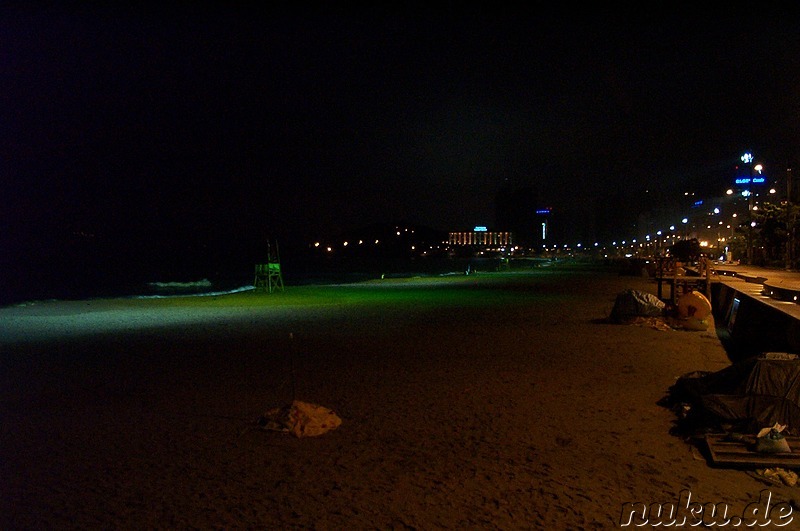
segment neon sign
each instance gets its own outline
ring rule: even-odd
[[[735,184],[762,184],[766,182],[765,177],[754,177],[752,178],[739,178],[735,179]]]
[[[487,230],[488,230],[486,226],[477,226],[473,229],[475,233],[476,232],[487,232]]]

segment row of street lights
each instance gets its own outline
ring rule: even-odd
[[[754,164],[754,159],[752,154],[748,152],[742,155],[741,159],[743,163],[750,165],[749,178],[747,182],[748,186],[746,191],[748,199],[747,240],[747,248],[746,261],[748,265],[752,265],[753,259],[753,248],[754,242],[753,231],[755,223],[753,219],[754,201],[753,184],[756,184],[756,173],[760,176],[764,167],[760,164]],[[760,182],[764,182],[764,178],[760,178]]]
[[[658,231],[652,242],[649,234],[645,240],[638,243],[636,239],[620,242],[615,241],[608,245],[595,242],[593,245],[543,244],[542,248],[546,251],[563,251],[567,250],[586,251],[592,249],[617,253],[632,249],[640,248],[644,250],[649,247],[658,251],[660,247],[675,242],[676,237],[681,231],[687,239],[692,226],[698,235],[704,231],[709,237],[700,239],[707,242],[706,246],[717,250],[718,256],[724,255],[722,242],[729,243],[733,237],[734,227],[744,208],[732,214],[721,202],[710,212],[705,212],[710,216],[714,216],[717,227],[704,221],[700,230],[694,222],[690,223],[690,217],[683,217],[680,222],[669,227],[669,231]],[[755,216],[758,206],[756,199],[758,186],[766,184],[767,180],[763,175],[764,168],[762,164],[756,163],[752,153],[748,152],[739,157],[747,170],[745,176],[737,176],[735,183],[741,192],[737,195],[733,188],[727,190],[726,195],[733,199],[735,195],[747,199],[747,210],[745,234],[746,242],[745,263],[750,264],[754,263]],[[787,199],[785,204],[787,209],[787,223],[790,228],[786,244],[786,268],[790,269],[793,262],[792,252],[794,235],[791,229],[792,203],[792,193],[791,170],[787,169]],[[730,238],[722,238],[721,231],[723,225],[725,230],[730,229]],[[769,195],[777,194],[776,188],[770,188]],[[716,232],[716,245],[712,244]],[[683,226],[681,230],[676,229],[676,225]],[[729,223],[723,220],[730,216]],[[726,255],[729,250],[725,244]]]
[[[754,262],[754,230],[756,225],[754,213],[758,208],[756,201],[758,185],[766,184],[766,180],[763,176],[764,165],[755,162],[752,153],[748,152],[739,157],[747,169],[746,175],[737,177],[734,182],[741,190],[739,197],[747,198],[746,234],[746,252],[745,261],[748,265]],[[719,228],[715,228],[706,221],[702,221],[702,228],[688,217],[683,217],[680,221],[684,237],[688,238],[690,232],[694,231],[699,237],[702,232],[711,231],[711,236],[707,238],[698,238],[702,241],[708,240],[707,247],[715,247],[720,255],[722,254],[721,238]],[[735,211],[731,218],[731,223],[726,224],[721,220],[715,220],[717,224],[731,230],[731,236],[733,236],[733,227],[738,216]],[[705,211],[710,217],[724,215],[720,205],[714,208],[712,212]],[[787,184],[787,201],[791,202],[791,181],[789,173]],[[787,242],[787,264],[790,264],[789,250],[792,242]],[[717,235],[716,247],[711,244],[715,231]],[[676,226],[672,225],[669,230],[673,235],[677,232]],[[725,193],[731,197],[735,194],[734,189],[730,189]],[[769,190],[770,195],[777,192],[774,188]],[[702,201],[697,201],[694,206],[702,205]],[[658,231],[657,236],[661,237],[662,231]],[[611,246],[616,247],[616,242]]]

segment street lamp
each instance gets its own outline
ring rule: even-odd
[[[755,224],[753,220],[754,200],[753,185],[756,180],[756,172],[760,175],[763,169],[762,164],[753,164],[754,160],[752,153],[746,153],[742,155],[741,160],[750,167],[749,177],[747,180],[748,188],[746,192],[748,199],[747,239],[747,264],[752,266],[753,260],[753,228]]]

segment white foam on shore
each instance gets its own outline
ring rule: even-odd
[[[139,299],[164,298],[187,297],[194,297],[217,296],[230,294],[253,290],[256,288],[252,285],[246,285],[248,286],[243,286],[229,290],[208,292],[192,293],[177,293],[166,295],[141,295],[133,297]]]
[[[208,288],[212,287],[211,281],[206,278],[199,281],[189,282],[149,282],[148,286],[161,289],[178,289],[201,288]]]
[[[205,292],[183,292],[176,290],[168,294],[128,295],[118,295],[106,297],[91,297],[83,300],[87,301],[109,299],[149,299],[172,298],[197,297],[218,296],[255,290],[254,285],[245,285],[234,289]],[[30,300],[11,304],[6,308],[21,308],[35,306],[43,304],[66,302],[76,302],[73,300],[53,298],[49,299]],[[199,287],[199,283],[149,283],[150,285],[154,284],[158,284],[165,287],[171,284],[185,284],[186,286]]]

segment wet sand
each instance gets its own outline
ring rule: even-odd
[[[769,488],[775,500],[794,500],[796,488],[769,486],[740,470],[713,467],[682,438],[669,434],[676,415],[658,404],[678,376],[691,371],[720,369],[731,363],[714,331],[696,332],[604,323],[619,292],[631,288],[655,293],[656,285],[644,278],[581,269],[516,275],[473,275],[430,284],[420,280],[366,283],[363,290],[407,290],[385,303],[373,297],[337,298],[333,287],[301,304],[273,304],[280,295],[238,296],[243,305],[218,299],[184,304],[154,300],[116,300],[56,302],[0,309],[0,525],[3,529],[186,528],[430,529],[435,528],[537,529],[606,529],[618,527],[625,503],[677,501],[682,491],[690,490],[693,500],[728,504],[735,514]],[[289,403],[293,397],[333,409],[344,421],[338,429],[312,439],[259,430],[254,421],[269,408]]]

